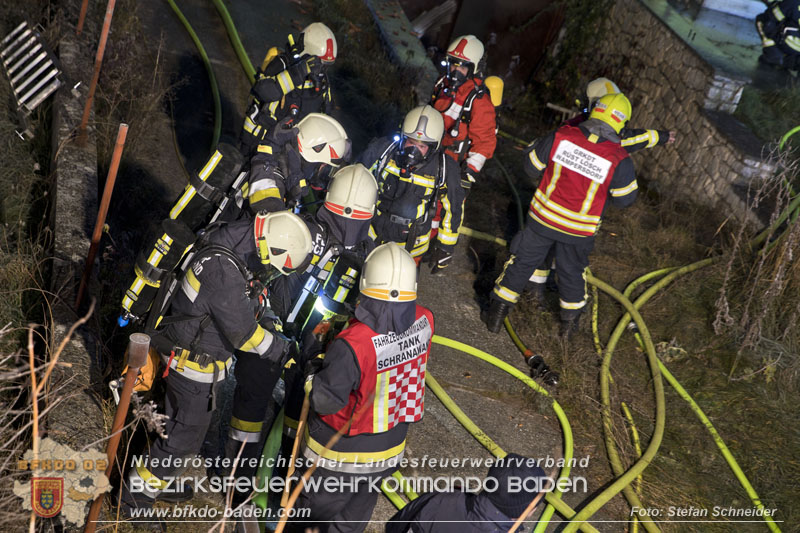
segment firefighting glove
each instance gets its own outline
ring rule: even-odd
[[[269,135],[270,139],[274,141],[279,146],[294,143],[297,137],[298,131],[295,127],[295,117],[290,115],[274,125]]]
[[[477,176],[477,172],[467,166],[465,170],[462,174],[461,181],[461,186],[465,189],[470,189],[476,181]]]
[[[302,87],[307,76],[317,69],[316,68],[319,59],[315,56],[311,55],[290,66],[286,69],[295,87]]]
[[[267,359],[280,366],[283,366],[293,354],[297,352],[297,343],[279,332],[275,331],[271,333],[273,337],[273,341],[269,348],[261,357],[263,359]]]
[[[429,264],[431,267],[431,273],[436,274],[441,272],[451,264],[453,256],[453,250],[445,249],[440,245],[437,244],[430,256]]]

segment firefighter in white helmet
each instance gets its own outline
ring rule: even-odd
[[[442,143],[447,154],[462,165],[462,186],[469,191],[488,159],[492,157],[496,147],[496,123],[494,106],[479,70],[484,53],[484,45],[473,34],[457,37],[449,46],[445,60],[446,72],[435,84],[430,104],[443,114],[445,133]]]
[[[542,177],[531,203],[528,222],[510,243],[511,255],[490,296],[490,307],[484,318],[490,331],[498,333],[504,319],[519,299],[521,293],[535,269],[544,263],[549,251],[553,249],[558,270],[561,324],[561,335],[569,337],[576,331],[581,313],[586,303],[586,291],[582,273],[588,265],[596,234],[607,202],[617,207],[628,207],[635,200],[638,188],[632,161],[621,144],[620,135],[631,116],[631,104],[622,93],[605,95],[598,100],[588,119],[575,126],[567,124],[534,143],[529,150],[524,169],[533,178]]]
[[[250,171],[248,182],[241,192],[251,211],[281,211],[298,203],[313,189],[326,190],[331,171],[345,164],[350,157],[351,143],[344,129],[336,119],[320,113],[311,113],[293,127],[283,122],[275,127],[267,138],[261,141],[250,162]]]
[[[312,249],[311,235],[306,225],[297,215],[285,211],[258,216],[251,220],[219,224],[205,234],[175,293],[167,312],[151,342],[161,355],[166,381],[165,413],[168,418],[164,432],[131,469],[123,489],[122,510],[128,517],[134,508],[150,508],[156,498],[172,501],[191,498],[191,493],[169,491],[164,495],[169,480],[181,470],[173,459],[194,456],[199,452],[216,406],[217,390],[229,371],[236,353],[235,377],[241,386],[254,378],[259,382],[258,393],[242,398],[235,392],[231,432],[246,431],[251,427],[239,423],[253,420],[251,412],[260,411],[269,399],[289,350],[289,343],[274,330],[272,320],[262,316],[265,307],[264,284],[275,277],[306,268]]]
[[[297,122],[312,112],[327,112],[331,101],[330,87],[326,71],[335,61],[337,54],[337,41],[332,31],[324,23],[316,22],[305,27],[299,35],[288,35],[287,51],[280,53],[276,48],[270,49],[265,60],[266,64],[256,73],[256,80],[251,90],[252,99],[247,109],[240,138],[243,153],[249,157],[274,125],[286,119]]]
[[[444,122],[440,113],[430,105],[415,107],[405,117],[400,134],[393,137],[372,140],[359,160],[375,177],[379,186],[377,210],[370,233],[377,243],[394,242],[404,246],[418,262],[432,244],[433,271],[438,271],[449,266],[463,216],[464,189],[461,185],[460,171],[454,159],[445,155],[442,144]],[[436,212],[437,199],[443,204],[441,222],[435,244],[431,242],[431,225]]]
[[[321,369],[311,378],[309,426],[304,439],[302,453],[310,462],[320,461],[312,477],[323,478],[317,489],[306,489],[302,493],[295,506],[310,509],[308,520],[323,531],[360,532],[366,528],[378,497],[369,487],[395,470],[404,455],[406,436],[411,423],[419,421],[424,413],[425,373],[434,327],[432,311],[416,304],[417,272],[415,261],[408,252],[393,242],[377,247],[366,259],[360,282],[360,301],[355,313],[355,320],[328,346]],[[328,450],[324,445],[342,428],[345,435]],[[343,482],[331,490],[325,478],[335,478]],[[304,524],[296,524],[297,530],[302,531]]]

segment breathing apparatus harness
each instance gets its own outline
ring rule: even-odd
[[[428,208],[422,216],[416,219],[408,219],[386,212],[391,210],[392,203],[397,200],[397,190],[399,186],[399,177],[391,175],[392,183],[384,181],[379,193],[379,199],[384,207],[388,202],[389,208],[382,209],[380,213],[386,213],[392,223],[408,226],[409,228],[405,246],[406,250],[410,252],[413,250],[417,237],[423,225],[434,218],[437,208],[438,196],[444,184],[444,172],[446,163],[444,150],[439,153],[440,160],[434,188],[428,204]],[[380,184],[380,177],[391,156],[401,147],[402,137],[390,144],[379,158],[379,162],[374,175]],[[410,172],[409,168],[398,165],[402,177]]]
[[[462,122],[468,127],[471,122],[472,116],[473,105],[476,98],[482,98],[488,94],[488,90],[484,83],[484,79],[473,75],[474,87],[466,97],[458,116],[455,120],[453,125],[447,133],[450,137],[457,138],[460,132],[460,126]],[[431,105],[441,96],[451,97],[455,103],[457,90],[450,87],[445,83],[449,78],[446,76],[439,79],[435,85],[433,95],[431,99]],[[471,144],[471,141],[468,136],[457,145],[449,147],[451,151],[460,156],[467,153]]]

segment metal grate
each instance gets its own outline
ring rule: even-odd
[[[40,33],[31,28],[27,22],[22,22],[8,35],[0,43],[0,58],[4,72],[10,83],[15,103],[22,119],[26,117],[39,105],[62,85],[59,76],[61,72],[56,65],[56,58],[49,49]]]

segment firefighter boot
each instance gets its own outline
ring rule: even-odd
[[[547,308],[545,298],[545,283],[534,283],[529,281],[526,287],[529,291],[531,300],[537,311],[546,311]]]
[[[562,318],[559,330],[559,336],[563,339],[569,341],[573,338],[574,333],[578,331],[580,316],[579,314],[574,316],[567,319]]]
[[[509,304],[500,300],[492,298],[490,301],[490,306],[488,310],[484,312],[482,318],[485,322],[489,331],[493,333],[498,333],[506,316],[510,313],[511,307]]]

